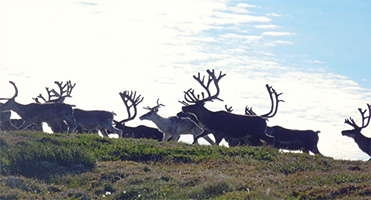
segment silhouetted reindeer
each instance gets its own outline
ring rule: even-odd
[[[73,115],[78,125],[83,130],[80,132],[96,133],[99,131],[103,134],[101,135],[108,137],[108,131],[116,133],[121,137],[121,133],[122,131],[113,127],[113,113],[111,112],[96,110],[90,110],[88,111],[80,109],[73,109]],[[48,98],[44,98],[41,94],[35,98],[33,98],[37,103],[41,103],[39,99],[43,100],[45,102],[42,104],[60,104],[64,102],[65,98],[71,97],[71,93],[76,84],[72,84],[70,80],[65,83],[56,81],[54,82],[59,88],[59,92],[53,89],[51,90],[46,87]],[[64,121],[59,121],[55,120],[51,122],[47,122],[48,124],[54,132],[65,132],[65,125]]]
[[[362,118],[362,126],[358,126],[351,117],[349,119],[345,119],[345,123],[353,127],[353,129],[351,130],[346,130],[342,131],[342,135],[350,137],[354,139],[360,149],[364,152],[370,156],[371,156],[371,138],[368,138],[364,136],[361,132],[361,130],[365,128],[369,125],[371,117],[371,108],[370,104],[367,104],[368,110],[368,116],[364,116],[367,110],[362,111],[361,107],[358,109],[361,114]],[[365,120],[367,121],[365,124]],[[371,162],[371,157],[370,160]]]
[[[267,126],[266,134],[272,137],[271,143],[274,147],[279,149],[294,150],[301,150],[306,153],[310,151],[315,154],[320,154],[320,153],[317,147],[318,141],[319,139],[318,134],[321,131],[303,130],[297,130],[284,128],[280,126],[275,126],[271,127]],[[266,85],[268,91],[273,91],[269,94],[272,102],[272,106],[270,112],[261,116],[266,119],[273,117],[277,112],[279,102],[283,102],[284,101],[277,98],[283,93],[277,94],[273,88],[268,85]],[[252,107],[245,106],[245,115],[257,115],[252,109]],[[273,105],[276,104],[276,108],[274,110]],[[277,100],[273,101],[274,97]]]
[[[278,110],[279,101],[280,102],[284,102],[284,100],[280,100],[279,97],[283,93],[277,93],[275,89],[267,84],[266,83],[266,88],[268,92],[271,102],[271,107],[269,112],[265,114],[261,115],[257,115],[252,109],[252,107],[249,108],[247,105],[245,108],[245,115],[254,116],[259,116],[267,120],[275,116]],[[228,141],[229,146],[246,145],[252,145],[256,142],[254,141],[244,140],[240,140],[236,141],[235,139],[226,138],[227,143]],[[273,145],[273,139],[268,139],[268,138],[264,141],[267,143]],[[232,111],[232,107],[227,107],[227,104],[225,107],[226,111],[231,113]]]
[[[11,119],[11,111],[7,110],[8,111],[0,111],[0,130],[5,131],[13,131],[18,130],[18,127],[22,126],[24,122],[24,120],[22,119]],[[41,124],[37,124],[33,123],[24,130],[31,131],[43,132],[42,126]],[[0,109],[2,104],[3,103],[0,103]]]
[[[194,79],[199,82],[202,87],[207,91],[207,97],[202,91],[201,96],[195,94],[192,88],[185,92],[185,101],[179,101],[183,104],[182,111],[188,113],[194,114],[197,118],[201,127],[205,130],[207,130],[214,134],[216,140],[216,144],[219,144],[223,138],[240,140],[241,139],[254,141],[254,145],[260,145],[263,143],[259,140],[269,140],[270,138],[265,135],[266,127],[266,120],[259,116],[250,116],[234,114],[224,111],[220,111],[214,112],[209,110],[204,107],[206,101],[221,100],[218,96],[220,91],[218,83],[219,84],[220,79],[226,75],[221,72],[217,78],[214,71],[207,70],[208,75],[207,83],[205,83],[205,76],[201,79],[199,72],[197,76],[193,76]],[[212,96],[209,89],[210,85],[213,82],[216,88],[216,93]],[[209,132],[205,132],[194,139],[205,136]]]
[[[115,126],[117,128],[121,130],[122,130],[122,137],[127,138],[141,138],[152,139],[160,141],[163,141],[164,134],[157,129],[149,127],[142,125],[135,127],[130,127],[125,125],[125,123],[135,118],[137,114],[137,105],[143,101],[144,97],[141,97],[141,95],[136,96],[136,92],[130,91],[132,92],[126,91],[122,92],[119,93],[119,94],[123,101],[125,105],[128,116],[126,119],[122,120],[119,122],[114,120]],[[133,112],[132,114],[131,110],[132,107]]]
[[[197,143],[198,135],[199,135],[203,133],[203,129],[202,129],[194,122],[191,119],[187,118],[180,118],[176,116],[167,118],[164,118],[157,114],[158,111],[160,107],[165,105],[159,103],[159,98],[157,101],[157,105],[151,108],[152,107],[146,107],[144,108],[150,111],[139,118],[142,120],[149,120],[155,123],[159,130],[165,134],[164,139],[164,141],[168,141],[169,137],[170,138],[174,141],[179,139],[180,135],[185,134],[189,134],[193,135],[194,139],[193,143]],[[211,145],[213,142],[207,135],[203,135],[204,139],[208,141]]]
[[[4,111],[11,110],[17,113],[25,122],[17,129],[24,130],[31,125],[35,123],[40,125],[42,122],[61,121],[66,121],[68,125],[70,132],[79,127],[74,119],[73,114],[73,110],[71,105],[63,104],[41,104],[33,103],[25,105],[17,103],[15,99],[18,95],[18,90],[14,82],[10,81],[13,86],[15,90],[14,96],[10,98],[1,98],[1,100],[9,100],[1,106],[0,110]]]
[[[280,126],[274,126],[272,127],[268,127],[267,130],[267,135],[271,136],[274,138],[273,145],[274,147],[279,149],[294,150],[301,150],[305,153],[309,153],[309,151],[310,151],[315,154],[321,154],[318,149],[317,145],[319,140],[318,133],[319,135],[320,131],[304,130],[297,130],[284,128]]]
[[[71,97],[71,94],[73,89],[76,85],[76,83],[72,84],[73,83],[69,80],[64,84],[63,82],[55,81],[54,83],[58,86],[59,90],[59,92],[58,93],[55,89],[51,89],[51,91],[47,86],[46,89],[48,97],[46,98],[41,94],[34,98],[33,99],[36,103],[43,104],[59,104],[64,103],[64,102],[67,97]],[[68,127],[65,121],[57,121],[53,121],[47,122],[48,125],[54,133],[64,133],[68,131]],[[43,102],[39,101],[42,100]]]
[[[106,111],[96,110],[88,110],[74,109],[74,117],[79,126],[85,131],[90,132],[90,131],[94,133],[98,130],[103,134],[101,135],[108,137],[108,131],[110,132],[117,133],[119,137],[122,137],[122,132],[121,130],[114,127],[113,128],[113,123],[114,113]]]

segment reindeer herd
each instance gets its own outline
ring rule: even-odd
[[[150,120],[156,125],[158,129],[141,125],[133,128],[124,124],[129,121],[135,119],[137,112],[137,106],[143,101],[143,97],[132,91],[124,91],[119,94],[126,108],[127,118],[120,121],[114,120],[114,113],[105,111],[88,111],[79,109],[72,105],[63,103],[66,97],[71,97],[71,93],[76,84],[59,82],[54,82],[59,87],[59,92],[54,89],[45,88],[49,97],[44,98],[41,94],[34,99],[35,103],[24,105],[14,101],[18,94],[18,90],[14,82],[9,83],[14,87],[15,93],[12,98],[0,98],[7,101],[0,104],[0,130],[5,131],[23,130],[32,131],[42,131],[42,122],[47,123],[54,133],[71,133],[75,132],[82,133],[100,133],[104,136],[114,133],[118,134],[119,138],[144,138],[162,141],[177,141],[181,135],[189,134],[193,136],[193,143],[197,143],[199,138],[203,138],[212,145],[219,145],[223,138],[229,146],[248,145],[258,146],[263,145],[270,145],[278,149],[301,150],[306,153],[321,154],[317,147],[320,131],[288,129],[280,126],[267,126],[267,119],[276,116],[279,103],[284,101],[278,98],[283,93],[277,93],[271,86],[266,85],[271,102],[271,109],[268,113],[261,115],[257,114],[250,108],[246,106],[244,115],[232,113],[232,107],[225,106],[226,110],[212,111],[205,107],[205,102],[222,101],[218,96],[220,92],[219,82],[226,74],[220,73],[216,75],[214,70],[207,70],[207,76],[203,76],[199,73],[193,77],[202,87],[205,91],[197,93],[192,88],[184,92],[184,100],[178,101],[183,104],[182,111],[171,117],[163,117],[158,114],[158,110],[164,106],[157,99],[157,105],[150,107],[145,107],[149,112],[139,117],[143,120]],[[362,135],[361,130],[369,125],[371,117],[371,107],[368,103],[366,111],[359,108],[362,118],[362,125],[358,126],[352,118],[346,119],[345,123],[349,125],[354,129],[342,131],[342,135],[353,138],[361,150],[371,156],[371,139]],[[22,119],[11,119],[11,111],[17,113]],[[214,135],[215,143],[208,135]]]

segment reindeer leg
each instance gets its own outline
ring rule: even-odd
[[[25,121],[24,119],[24,123],[19,127],[16,129],[23,131],[27,129],[31,124],[32,126],[32,122],[30,121]]]
[[[263,145],[263,144],[260,139],[261,138],[254,137],[252,137],[248,139],[248,142],[252,143],[250,144],[254,146],[259,146]]]
[[[73,133],[73,130],[74,132],[77,127],[78,133],[83,133],[83,130],[82,129],[77,123],[74,119],[67,118],[63,119],[66,121],[68,126],[68,131],[66,132],[71,133]]]
[[[171,141],[178,141],[180,137],[180,134],[175,134],[177,135],[173,135],[171,139]]]
[[[318,146],[314,146],[314,147],[310,149],[311,152],[317,155],[317,154],[323,156],[319,151],[317,147]]]
[[[303,153],[305,153],[309,155],[309,150],[308,149],[304,149],[303,151],[302,149]]]
[[[119,138],[122,138],[122,130],[115,128],[112,126],[108,126],[110,127],[105,127],[110,131],[118,134]]]
[[[196,144],[198,139],[201,137],[203,137],[207,135],[209,133],[207,131],[203,130],[200,134],[194,137],[194,140],[192,144]]]
[[[215,142],[211,140],[211,138],[207,135],[203,137],[207,142],[209,142],[210,145],[215,145]]]
[[[170,134],[164,133],[164,137],[163,141],[167,141],[173,136]]]
[[[105,128],[101,128],[100,131],[102,133],[103,137],[109,137],[107,130]]]
[[[216,145],[219,145],[222,140],[223,140],[224,136],[224,134],[216,133],[214,133],[214,136]]]

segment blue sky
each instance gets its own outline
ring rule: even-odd
[[[366,0],[356,1],[343,0],[337,1],[325,1],[311,0],[297,1],[293,0],[285,1],[248,1],[249,3],[259,5],[258,9],[268,13],[277,13],[283,16],[274,20],[274,22],[295,33],[290,39],[295,45],[286,46],[285,48],[280,47],[274,50],[276,55],[288,59],[288,64],[293,63],[300,65],[300,61],[311,60],[317,60],[323,63],[315,63],[319,66],[339,74],[348,76],[364,87],[371,88],[371,35],[369,34],[371,31],[371,1]],[[294,58],[287,58],[294,55]],[[302,66],[307,64],[303,62]]]
[[[357,122],[361,119],[357,108],[366,108],[366,103],[371,103],[370,65],[370,1],[275,1],[173,0],[104,1],[92,0],[48,0],[42,1],[0,0],[0,98],[13,96],[13,89],[8,81],[12,80],[17,84],[19,91],[18,102],[25,104],[33,102],[32,98],[45,91],[45,87],[54,87],[53,81],[70,81],[77,83],[71,98],[65,101],[81,109],[114,111],[118,122],[126,116],[124,106],[118,94],[124,90],[135,90],[145,98],[138,110],[138,116],[145,113],[142,107],[154,105],[158,97],[165,106],[158,112],[163,116],[173,116],[182,109],[178,101],[183,99],[183,92],[191,87],[200,93],[202,88],[191,77],[199,72],[205,73],[206,69],[221,70],[228,74],[220,83],[221,91],[220,98],[225,101],[205,104],[210,110],[224,110],[224,105],[233,106],[234,113],[243,114],[246,105],[253,106],[256,113],[266,113],[271,107],[265,84],[270,84],[279,92],[283,92],[284,103],[280,104],[277,115],[269,121],[269,126],[280,125],[287,128],[321,130],[319,148],[324,155],[336,158],[365,160],[369,157],[360,150],[352,139],[341,136],[341,131],[350,128],[344,122],[344,118],[353,117]],[[129,125],[143,124],[154,127],[151,122],[134,119]],[[371,138],[371,130],[368,126],[362,133]]]

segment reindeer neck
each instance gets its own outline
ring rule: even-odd
[[[370,156],[371,152],[371,138],[368,138],[363,135],[360,132],[359,135],[358,133],[354,139],[355,141],[358,145],[361,150],[369,154]]]
[[[161,130],[168,126],[169,123],[169,119],[161,117],[160,115],[156,114],[154,115],[152,115],[151,121],[153,121],[160,130]]]
[[[202,105],[199,109],[195,110],[196,111],[192,114],[196,115],[197,118],[202,121],[203,119],[207,118],[211,117],[210,116],[213,112],[209,110],[203,106]]]
[[[24,116],[24,105],[18,103],[14,100],[10,100],[10,103],[9,101],[6,108],[15,112],[21,117]]]

